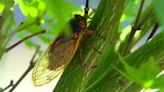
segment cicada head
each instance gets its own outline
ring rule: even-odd
[[[86,18],[80,15],[76,14],[75,14],[73,19],[71,19],[71,25],[73,30],[73,34],[75,32],[80,32],[86,28],[87,24],[85,19]]]

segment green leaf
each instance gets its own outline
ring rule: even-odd
[[[141,81],[139,77],[138,78],[139,72],[136,68],[135,68],[127,64],[125,61],[121,60],[121,61],[124,65],[125,69],[127,73],[128,78],[130,78],[132,80],[138,82],[136,83],[141,83]]]
[[[140,66],[139,71],[140,72],[138,76],[141,77],[142,85],[146,88],[147,88],[151,87],[154,82],[155,77],[156,77],[159,72],[158,70],[157,72],[158,68],[159,67],[155,67],[153,61],[150,60]]]
[[[19,29],[26,29],[22,31],[26,31],[27,33],[31,33],[42,30],[42,29],[46,29],[48,31],[47,34],[51,36],[53,35],[57,35],[60,31],[62,31],[64,26],[67,22],[72,16],[73,15],[72,12],[79,9],[74,5],[69,2],[68,2],[64,0],[56,1],[58,0],[30,0],[30,2],[26,0],[16,0],[16,2],[19,6],[24,15],[27,17],[23,24],[21,25]],[[39,39],[45,43],[49,43],[48,44],[52,41],[49,40],[53,40],[55,36],[53,38],[45,35],[41,36],[39,36]]]
[[[39,46],[31,39],[26,41],[25,40],[25,44],[30,48],[35,47],[35,48]]]
[[[160,60],[163,60],[164,52],[164,31],[161,31],[160,33],[155,36],[155,37],[145,44],[143,45],[139,48],[124,58],[125,61],[129,63],[127,64],[129,64],[134,67],[138,67],[144,63],[148,60],[149,60],[150,57],[153,57],[155,61],[154,63],[160,65],[161,70],[163,68],[163,64],[160,63],[164,62]],[[135,90],[140,91],[142,88],[143,90],[142,86],[135,83],[133,83],[124,91],[127,92],[133,92]],[[120,69],[122,69],[121,67]]]
[[[140,72],[139,76],[142,78],[143,84],[145,88],[150,87],[151,87],[154,81],[154,80],[156,77],[160,72],[159,68],[156,66],[154,62],[156,61],[152,58],[154,57],[151,57],[148,61],[140,66],[139,71]]]
[[[5,5],[0,2],[0,13],[4,12],[3,11],[5,6],[3,6]]]
[[[54,40],[52,39],[54,38],[50,37],[50,35],[40,35],[39,37],[42,42],[49,44]]]
[[[18,4],[23,14],[26,16],[35,18],[39,13],[38,4],[39,2],[36,0],[29,0],[31,1],[23,0],[15,0],[16,4]],[[40,2],[41,2],[41,1],[40,0]]]
[[[125,69],[129,78],[137,83],[141,85],[145,88],[150,88],[154,83],[156,77],[160,72],[158,67],[156,65],[155,67],[154,59],[151,57],[148,61],[140,66],[139,69],[133,67],[129,65],[124,61],[122,61],[123,65],[124,63]]]
[[[155,88],[160,88],[158,89],[164,90],[164,74],[162,74],[156,78],[154,83],[152,87]],[[160,91],[162,92],[164,91]]]
[[[3,26],[2,30],[4,35],[8,34],[9,30],[10,32],[12,28],[15,24],[13,10],[12,10],[14,6],[14,1],[6,0],[1,0],[0,2],[0,6],[2,10],[1,9],[2,13],[1,15],[3,19]]]
[[[155,9],[155,11],[158,17],[159,22],[164,26],[164,12],[162,12],[164,8],[164,4],[163,6],[164,0],[154,0],[154,4],[153,2]]]
[[[6,12],[13,10],[11,8],[13,7],[14,3],[13,1],[7,0],[1,0],[0,3],[0,12],[5,12],[8,11]]]
[[[61,31],[65,26],[66,23],[71,19],[73,15],[73,11],[76,11],[81,9],[76,6],[72,4],[71,3],[64,0],[56,1],[58,0],[44,0],[44,2],[47,6],[46,5],[48,18],[49,20],[50,18],[51,22],[48,22],[47,25],[49,25],[49,31],[51,31],[53,33],[57,32],[57,33]]]

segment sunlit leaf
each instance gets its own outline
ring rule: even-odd
[[[33,17],[33,18],[37,16],[39,11],[38,8],[38,2],[35,0],[36,1],[32,0],[31,1],[31,2],[24,0],[15,0],[15,1],[19,6],[22,11],[22,13],[26,16]]]
[[[42,35],[38,37],[42,40],[40,41],[43,41],[45,43],[49,44],[53,41],[54,37],[53,38],[49,35],[44,36],[46,35]]]
[[[162,74],[156,78],[154,83],[153,86],[155,88],[161,88],[159,89],[164,90],[164,74]],[[162,90],[161,92],[163,92]]]
[[[146,88],[148,88],[152,87],[153,83],[154,84],[156,77],[160,72],[158,67],[155,65],[153,57],[152,59],[151,57],[148,61],[140,66],[139,69],[133,67],[129,65],[124,61],[122,63],[124,64],[126,72],[127,72],[129,78],[139,84]]]
[[[159,68],[156,66],[154,62],[156,61],[152,58],[150,58],[147,62],[141,65],[139,69],[140,73],[140,75],[142,78],[142,80],[149,81],[154,80],[156,77],[160,72]]]
[[[129,65],[124,61],[122,61],[123,65],[124,63],[125,69],[127,73],[128,78],[132,80],[138,82],[136,83],[142,84],[142,81],[140,77],[138,77],[139,73],[139,72],[136,68]]]
[[[1,14],[4,9],[4,4],[0,3],[0,12]]]
[[[46,6],[44,2],[40,0],[38,3],[38,6],[39,10],[43,10],[47,7]]]
[[[34,42],[30,41],[32,40],[28,40],[24,43],[30,48],[32,47],[35,46]]]

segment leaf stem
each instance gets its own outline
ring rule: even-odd
[[[6,49],[6,52],[10,51],[12,49],[21,43],[28,39],[37,35],[42,34],[46,32],[46,30],[42,30],[42,31],[37,32],[26,37],[17,42],[11,46]]]
[[[140,29],[136,27],[138,27],[139,20],[141,15],[141,13],[145,0],[142,0],[140,4],[140,5],[137,15],[134,25],[131,30],[128,40],[127,45],[125,47],[123,55],[125,55],[130,52],[131,43],[133,38],[136,31],[136,30]]]
[[[152,38],[159,27],[159,25],[160,24],[156,23],[153,28],[151,32],[146,41],[146,42],[150,40]]]

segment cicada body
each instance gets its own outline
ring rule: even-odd
[[[73,19],[71,19],[69,25],[72,31],[72,34],[69,36],[65,35],[65,30],[61,32],[57,38],[54,41],[48,48],[38,59],[35,64],[34,69],[32,75],[32,79],[35,86],[41,86],[48,83],[54,79],[59,74],[62,72],[72,59],[74,56],[78,48],[80,41],[81,36],[84,29],[85,31],[86,27],[86,18],[80,15],[75,15]]]

